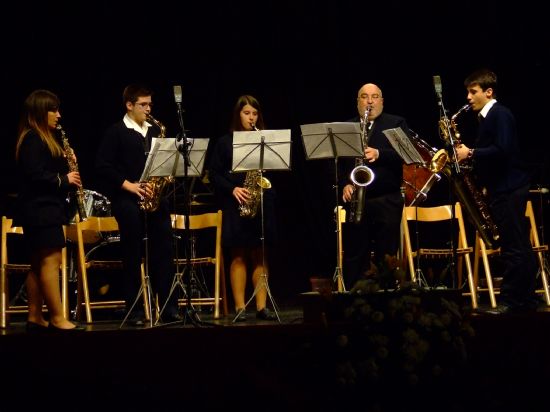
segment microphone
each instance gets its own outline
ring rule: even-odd
[[[178,118],[182,132],[182,134],[178,134],[175,141],[180,142],[185,136],[185,132],[183,124],[182,107],[181,108],[182,98],[182,89],[181,85],[174,85],[173,88],[175,101],[177,106]]]
[[[182,87],[179,85],[175,85],[177,86],[173,86],[174,95],[175,101],[177,104],[181,104],[182,102]]]
[[[442,86],[441,79],[439,75],[435,75],[434,77],[433,75],[433,82],[435,91],[437,96],[440,97],[441,97],[442,93]]]

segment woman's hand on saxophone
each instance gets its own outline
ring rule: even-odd
[[[81,180],[80,175],[78,171],[72,171],[67,174],[67,176],[69,184],[76,185],[74,186],[81,187]]]
[[[348,202],[351,201],[353,193],[354,193],[355,189],[354,185],[350,184],[347,184],[343,189],[343,195],[342,197],[344,202]]]
[[[242,187],[235,187],[233,190],[233,195],[237,200],[239,204],[241,204],[245,203],[250,200],[251,196],[248,190]]]
[[[135,194],[142,200],[148,197],[152,196],[152,191],[149,184],[144,182],[131,182],[124,180],[122,187],[123,189]]]

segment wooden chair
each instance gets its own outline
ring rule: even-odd
[[[492,271],[491,270],[489,256],[500,254],[500,249],[488,249],[478,233],[476,232],[474,259],[474,283],[478,291],[488,291],[492,307],[496,307],[496,294],[500,293],[499,288],[494,286]],[[529,221],[530,229],[530,239],[533,250],[535,252],[539,266],[539,272],[542,282],[542,289],[538,289],[537,293],[543,294],[545,298],[546,304],[550,306],[550,295],[548,281],[548,269],[545,258],[545,254],[548,250],[548,245],[541,245],[539,239],[537,227],[531,200],[527,200],[525,215]],[[487,282],[487,287],[479,287],[479,261],[481,258]]]
[[[462,281],[463,262],[465,263],[469,288],[469,292],[462,294],[471,296],[472,308],[476,309],[478,307],[477,296],[475,292],[473,275],[470,255],[473,251],[473,248],[468,246],[462,210],[460,204],[456,202],[453,213],[452,205],[446,205],[430,207],[424,207],[406,206],[403,210],[402,228],[403,242],[403,257],[405,265],[408,266],[411,280],[414,282],[418,281],[416,272],[415,259],[426,258],[432,258],[451,257],[456,253],[458,260],[457,264],[458,284],[460,285]],[[423,248],[417,244],[414,251],[413,248],[410,235],[409,222],[419,222],[430,223],[450,221],[455,218],[458,227],[457,234],[457,246],[455,250],[449,247],[441,248]]]
[[[78,287],[77,296],[77,309],[76,311],[77,319],[81,318],[82,307],[84,308],[86,317],[86,322],[90,324],[93,320],[92,315],[92,309],[108,309],[125,308],[126,304],[125,300],[100,300],[97,298],[91,298],[90,293],[88,271],[93,269],[98,270],[107,270],[120,273],[122,270],[122,260],[102,260],[92,259],[92,252],[96,250],[98,246],[112,242],[118,242],[117,234],[119,230],[118,223],[114,217],[90,217],[84,221],[78,221],[74,226],[76,232],[77,250]],[[148,319],[150,303],[148,299],[147,289],[143,295],[143,302],[146,318]],[[145,279],[144,268],[142,263],[141,275],[143,288],[148,288]],[[105,240],[100,243],[95,242],[97,238]],[[86,241],[91,239],[92,243]]]
[[[207,213],[189,216],[189,229],[192,231],[203,231],[206,240],[207,235],[206,230],[209,229],[212,233],[213,244],[208,248],[208,256],[190,256],[189,263],[193,265],[193,269],[198,266],[199,268],[203,265],[211,265],[213,269],[214,297],[209,297],[191,298],[191,304],[200,306],[209,305],[214,307],[214,319],[220,318],[220,304],[223,304],[223,315],[227,317],[228,309],[226,291],[225,274],[221,242],[222,236],[222,211],[218,209],[218,212]],[[172,227],[176,230],[185,230],[185,215],[172,215]],[[187,265],[187,258],[181,258],[177,257],[174,262],[178,265]],[[179,299],[179,305],[184,307],[187,303],[187,299]],[[185,266],[184,270],[192,270]]]
[[[9,286],[9,278],[10,274],[20,274],[26,278],[26,274],[30,271],[30,263],[9,263],[9,252],[8,247],[10,242],[8,241],[9,235],[23,235],[23,231],[22,227],[13,226],[13,220],[5,216],[2,216],[1,248],[0,287],[0,328],[6,328],[9,326],[8,313],[25,313],[28,309],[27,305],[10,305]],[[63,309],[63,313],[66,318],[69,316],[67,258],[66,248],[62,248],[62,260],[60,268],[61,276],[61,293]],[[43,311],[47,310],[45,305]]]

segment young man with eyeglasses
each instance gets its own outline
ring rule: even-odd
[[[158,137],[161,131],[158,127],[146,121],[152,110],[152,92],[143,85],[133,84],[125,88],[123,94],[123,103],[126,112],[124,118],[109,127],[97,152],[96,169],[98,181],[104,194],[110,199],[112,212],[119,225],[124,274],[123,289],[127,312],[138,296],[141,282],[141,267],[142,257],[148,256],[146,269],[150,277],[153,293],[157,295],[159,306],[163,307],[170,291],[173,275],[173,252],[171,220],[167,200],[161,198],[158,210],[146,212],[140,208],[140,200],[152,195],[150,184],[139,182],[144,168],[153,137]],[[162,314],[162,321],[170,322],[183,320],[177,306],[177,295],[173,293]],[[144,325],[144,312],[140,299],[130,314],[129,323],[136,326]]]

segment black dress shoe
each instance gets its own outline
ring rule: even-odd
[[[497,307],[487,309],[482,313],[484,313],[492,315],[499,315],[508,314],[512,312],[513,312],[513,310],[511,306],[502,304],[500,304],[496,306]]]
[[[236,317],[234,320],[234,322],[245,322],[247,319],[246,309],[244,308],[240,309],[236,309]]]
[[[266,307],[258,311],[257,310],[256,317],[257,319],[264,320],[272,321],[277,319],[276,315],[273,313]]]
[[[27,321],[25,327],[27,332],[35,333],[38,332],[43,332],[48,330],[49,329],[48,327],[38,323],[30,321]]]
[[[131,326],[139,327],[145,325],[145,320],[144,316],[132,316],[127,319],[127,323]]]
[[[48,328],[49,331],[53,331],[58,332],[58,331],[63,332],[71,332],[84,331],[87,329],[83,326],[77,325],[73,328],[68,329],[62,328],[57,327],[50,322],[47,328]]]
[[[176,310],[172,310],[174,311],[169,311],[162,314],[161,318],[162,318],[163,322],[170,323],[177,322],[181,322],[184,320],[184,316]]]

